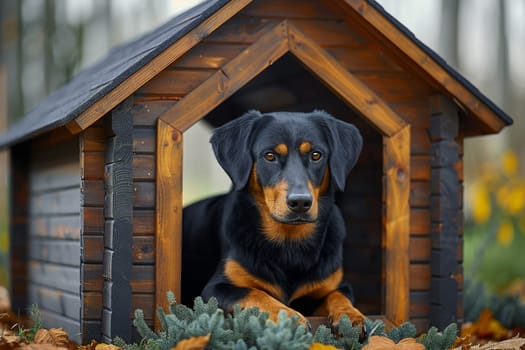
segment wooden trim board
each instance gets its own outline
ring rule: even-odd
[[[162,307],[167,310],[168,306],[166,291],[172,291],[180,302],[180,293],[182,242],[182,172],[183,138],[182,132],[160,119],[157,128],[157,158],[156,181],[156,248],[155,277],[155,306]],[[160,321],[155,317],[155,328],[160,330]]]

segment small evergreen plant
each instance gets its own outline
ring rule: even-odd
[[[115,339],[114,344],[128,350],[170,350],[182,340],[200,336],[209,336],[208,349],[256,350],[261,349],[270,350],[289,349],[293,350],[309,349],[312,343],[331,345],[339,349],[359,350],[372,335],[388,337],[396,343],[405,338],[416,337],[416,327],[410,323],[405,323],[386,332],[384,321],[365,319],[364,329],[367,337],[362,341],[359,326],[353,326],[346,315],[341,319],[336,329],[332,329],[324,325],[319,326],[314,334],[298,322],[297,316],[288,317],[287,313],[283,310],[279,313],[277,322],[270,322],[268,314],[256,308],[241,309],[238,305],[234,306],[232,313],[226,313],[218,307],[217,299],[212,298],[206,303],[199,297],[195,299],[193,309],[177,303],[172,293],[168,292],[169,309],[167,314],[161,307],[156,312],[163,330],[155,332],[147,325],[142,310],[136,310],[133,323],[143,340],[138,344],[127,344],[121,339]],[[434,327],[417,340],[428,349],[435,350],[448,349],[457,337],[457,324],[451,324],[441,333]]]

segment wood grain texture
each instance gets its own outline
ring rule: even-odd
[[[66,266],[45,262],[29,261],[29,270],[30,278],[33,283],[57,290],[79,295],[80,279],[80,270],[78,267]]]
[[[278,2],[272,1],[255,1],[243,10],[242,13],[254,16],[296,18],[303,18],[310,19],[314,18],[319,19],[333,19],[337,18],[335,14],[327,9],[323,2],[315,1],[293,0],[283,1]]]
[[[409,319],[409,293],[410,289],[409,266],[410,211],[410,126],[406,127],[392,137],[384,138],[384,161],[386,210],[384,243],[385,247],[385,266],[387,266],[385,287],[386,309],[385,315],[397,325]]]
[[[142,309],[144,313],[144,318],[147,320],[153,320],[155,311],[153,299],[151,295],[145,294],[132,294],[132,312],[129,316],[129,320],[134,318],[134,310],[138,309]],[[83,316],[87,319],[95,320],[100,319],[102,312],[103,306],[101,300],[100,293],[86,293],[86,307]]]
[[[134,95],[134,105],[131,110],[130,113],[133,119],[133,123],[134,127],[156,127],[157,119],[159,115],[172,106],[177,102],[168,100],[153,101],[142,101],[139,96]]]
[[[195,28],[161,53],[140,69],[129,77],[117,87],[104,96],[86,110],[73,121],[68,124],[69,131],[78,132],[87,128],[115,107],[125,99],[150,80],[159,72],[163,70],[178,58],[206,37],[248,4],[250,0],[232,0],[226,4],[211,16],[205,20]]]
[[[387,104],[363,83],[352,74],[345,69],[332,57],[323,50],[317,43],[293,26],[289,24],[289,39],[290,51],[333,91],[341,98],[349,103],[367,118],[383,135],[392,136],[401,130],[406,124]]]
[[[80,266],[80,242],[77,240],[43,239],[39,238],[35,238],[29,241],[29,256],[31,260],[38,261],[48,262],[63,265],[78,267]]]
[[[87,292],[91,285],[98,284],[102,287],[103,279],[102,273],[90,273],[90,271],[97,271],[97,267],[101,266],[103,251],[103,237],[105,228],[104,207],[103,209],[104,199],[105,153],[107,146],[106,130],[107,120],[102,120],[93,125],[80,134],[80,161],[82,186],[81,191],[81,205],[80,216],[81,234],[80,241],[81,247],[80,280],[80,323],[82,331],[82,343],[86,343],[94,339],[100,339],[101,320],[99,315],[97,321],[85,316],[90,308],[90,304],[94,294],[98,299],[102,304],[102,294],[99,288],[97,292]],[[58,232],[67,232],[68,228],[67,222],[59,222],[62,226],[57,226]]]
[[[132,169],[133,147],[133,121],[130,111],[133,105],[132,98],[126,100],[111,112],[111,130],[113,134],[111,147],[106,151],[105,180],[105,239],[103,260],[104,270],[104,279],[103,304],[110,318],[102,319],[102,329],[109,332],[102,335],[112,338],[118,336],[127,341],[131,340],[131,329],[129,320],[125,322],[128,318],[131,311],[131,300],[133,275],[132,270],[132,246],[133,229],[132,225],[133,205],[133,188]]]
[[[183,132],[234,93],[287,52],[288,48],[287,41],[287,21],[278,24],[215,73],[198,87],[161,116],[162,121],[170,124],[175,128]]]
[[[133,183],[133,192],[132,196],[133,200],[133,207],[136,209],[153,209],[155,206],[155,184],[156,183],[152,182],[137,181]]]
[[[155,78],[151,80],[138,90],[136,93],[140,95],[149,95],[160,96],[164,99],[170,99],[177,100],[183,97],[194,89],[213,74],[215,70],[213,69],[189,69],[175,69],[165,70],[159,73]]]
[[[102,235],[104,232],[104,209],[101,207],[83,207],[81,210],[81,220],[83,227],[82,235],[88,235],[92,234],[97,235]]]
[[[161,306],[166,310],[168,306],[166,291],[172,291],[179,301],[181,289],[180,282],[181,278],[182,232],[182,165],[183,143],[182,132],[161,119],[158,122],[157,141],[156,198],[156,253],[155,276],[155,306]],[[160,330],[160,322],[156,319],[155,328]]]
[[[237,44],[228,44],[222,43],[214,44],[204,41],[189,51],[170,66],[169,69],[176,68],[198,68],[202,69],[211,68],[217,69],[221,67],[245,49],[247,45]]]
[[[459,147],[455,139],[459,133],[459,127],[458,108],[453,101],[441,95],[433,95],[429,102],[431,109],[431,126],[429,132],[431,140],[430,154],[431,158],[431,204],[430,208],[432,225],[432,237],[431,270],[432,274],[430,295],[433,306],[430,312],[430,324],[442,328],[452,322],[457,322],[460,317],[458,313],[458,306],[461,302],[458,297],[462,287],[458,284],[462,277],[462,266],[459,260],[458,251],[460,247],[460,230],[462,230],[462,212],[460,204],[462,190],[456,169],[456,164],[460,162]]]
[[[154,237],[150,236],[133,236],[132,252],[133,264],[153,264],[155,260],[154,251],[155,253],[155,244]],[[83,237],[82,244],[83,252],[82,257],[84,262],[94,264],[100,264],[103,262],[104,240],[103,236],[88,235]]]

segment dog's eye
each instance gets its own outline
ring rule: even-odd
[[[266,152],[264,155],[265,160],[270,161],[268,162],[272,162],[276,160],[277,158],[275,153],[271,152]]]
[[[319,152],[316,151],[311,153],[311,160],[314,161],[318,161],[322,158],[322,154]]]

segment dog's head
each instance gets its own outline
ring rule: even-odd
[[[362,145],[362,139],[358,131],[353,125],[339,120],[322,111],[307,113],[280,112],[263,114],[257,111],[252,111],[216,129],[211,139],[212,146],[220,164],[232,180],[235,190],[247,188],[266,206],[272,219],[283,224],[299,224],[315,222],[318,218],[318,208],[319,198],[332,188],[340,191],[344,190],[346,178],[357,161]]]

